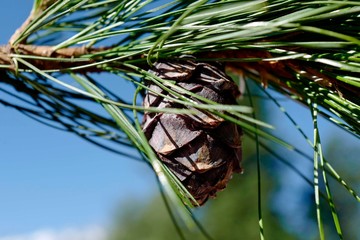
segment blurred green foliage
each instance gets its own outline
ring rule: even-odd
[[[257,184],[256,159],[252,146],[246,146],[249,144],[254,145],[245,138],[245,146],[247,150],[243,166],[245,170],[244,174],[234,176],[227,188],[223,191],[219,193],[217,198],[208,202],[204,207],[195,210],[195,214],[209,235],[214,239],[222,239],[226,240],[239,239],[259,239],[258,211],[257,198],[258,191]],[[145,203],[138,201],[129,201],[127,205],[122,205],[111,235],[109,240],[122,240],[145,239],[149,240],[174,239],[181,239],[178,235],[175,227],[166,209],[160,196],[156,196],[151,202]],[[262,201],[265,232],[267,239],[296,239],[281,228],[278,218],[271,211],[269,194],[274,186],[273,180],[269,177],[267,172],[263,170],[262,177]],[[200,231],[189,233],[184,230],[187,239],[207,239],[201,235]]]
[[[243,160],[242,165],[245,170],[242,175],[234,175],[227,188],[218,194],[217,199],[209,200],[205,206],[194,210],[195,215],[207,233],[215,240],[260,239],[260,230],[258,220],[258,183],[255,141],[244,135],[243,140]],[[293,229],[287,220],[279,213],[274,205],[274,196],[283,186],[279,180],[285,171],[293,171],[283,166],[282,164],[260,147],[261,177],[261,194],[262,211],[265,239],[275,240],[282,239],[289,240],[293,239],[308,240],[318,239],[315,207],[314,200],[314,190],[311,184],[299,192],[294,191],[286,194],[295,194],[299,199],[297,208],[288,213],[295,222],[296,218],[303,218],[306,223],[299,229]],[[109,240],[156,240],[181,239],[160,195],[147,202],[141,199],[129,200],[127,204],[120,206],[110,235]],[[356,141],[346,141],[339,136],[342,134],[334,134],[334,141],[327,141],[325,156],[349,183],[359,192],[360,180],[357,172],[359,168],[358,154],[359,150],[356,146]],[[345,239],[359,239],[358,223],[360,222],[358,203],[336,180],[330,178],[330,183]],[[338,239],[333,222],[330,209],[324,198],[321,198],[322,216],[327,239]],[[255,107],[264,118],[271,118],[272,114],[264,110],[264,102],[259,99],[253,103]],[[206,239],[198,229],[191,233],[182,228],[186,239],[194,239],[199,240]],[[278,149],[279,146],[272,146],[280,152],[282,157],[289,158],[293,161],[304,161],[299,164],[312,164],[296,157],[283,149]],[[311,174],[312,168],[307,174],[302,171],[305,175]],[[351,139],[346,134],[345,139]],[[324,190],[323,185],[321,185],[322,193]],[[335,130],[330,128],[329,132]],[[290,130],[285,134],[290,134]]]

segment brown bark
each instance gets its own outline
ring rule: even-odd
[[[224,59],[225,65],[228,70],[240,75],[246,75],[246,72],[252,72],[259,75],[262,83],[265,87],[270,83],[302,98],[300,93],[285,81],[279,80],[282,78],[289,82],[297,83],[300,81],[294,76],[297,74],[308,81],[314,81],[323,87],[337,92],[340,96],[353,102],[359,103],[360,89],[338,80],[320,72],[309,64],[298,60],[272,61],[262,61],[259,59],[273,58],[269,52],[252,50],[226,50],[215,52],[205,52],[197,54],[195,58],[218,59]],[[0,46],[0,65],[9,65],[9,70],[16,71],[16,67],[12,59],[12,54],[19,54],[28,56],[45,57],[51,58],[51,60],[37,60],[29,58],[26,60],[41,70],[52,70],[65,71],[70,68],[85,66],[77,70],[77,72],[99,72],[103,70],[95,65],[87,66],[88,65],[105,59],[83,58],[79,61],[64,61],[61,59],[73,59],[82,57],[83,55],[95,53],[111,49],[111,47],[90,48],[80,47],[72,47],[54,50],[52,46],[42,46],[19,44],[13,47],[9,44]],[[147,68],[148,66],[142,65],[141,67]],[[142,59],[145,56],[137,56]],[[246,61],[246,59],[252,59],[252,61]],[[259,61],[253,60],[258,58]],[[237,59],[240,61],[232,61]],[[232,59],[227,61],[225,59]]]
[[[12,54],[16,54],[28,56],[52,58],[48,60],[40,59],[33,59],[29,58],[26,60],[36,67],[42,70],[65,70],[69,68],[81,66],[85,66],[92,63],[96,62],[96,59],[86,58],[82,58],[81,61],[65,61],[62,59],[73,59],[81,57],[82,55],[100,52],[105,50],[108,48],[94,48],[76,47],[72,47],[55,50],[54,51],[52,46],[41,46],[31,45],[19,44],[15,47],[11,47],[11,45],[4,45],[0,46],[0,65],[8,65],[10,70],[15,71],[16,69],[15,65],[12,59]],[[90,72],[94,72],[103,71],[95,66],[90,66],[79,71]]]

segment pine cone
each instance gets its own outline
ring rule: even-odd
[[[143,123],[143,130],[150,144],[159,157],[179,179],[200,205],[204,204],[208,198],[214,198],[217,192],[225,188],[233,172],[241,172],[240,162],[241,158],[241,140],[242,130],[236,125],[206,111],[197,110],[198,113],[194,115],[145,112]],[[200,63],[190,60],[180,60],[157,62],[151,72],[160,78],[174,81],[183,88],[213,101],[223,104],[236,104],[236,97],[240,94],[237,87],[227,75],[219,64]],[[144,100],[144,107],[173,108],[183,108],[183,106],[163,98],[148,90]],[[169,94],[156,85],[150,83],[149,88],[156,93]],[[200,102],[196,98],[187,96],[196,102]]]

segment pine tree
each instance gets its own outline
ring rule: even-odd
[[[180,82],[174,82],[170,75],[154,72],[159,63],[170,63],[190,55],[195,65],[209,66],[222,65],[228,74],[237,77],[242,96],[251,92],[246,91],[249,82],[257,82],[265,88],[270,88],[307,106],[312,114],[314,133],[313,140],[310,144],[314,151],[314,192],[320,237],[324,239],[320,207],[321,196],[328,200],[336,229],[340,238],[342,233],[326,177],[331,176],[359,201],[359,197],[347,184],[323,156],[317,120],[319,115],[332,122],[352,135],[359,136],[359,71],[359,3],[352,1],[310,1],[304,2],[291,0],[247,1],[164,1],[64,0],[34,0],[34,6],[27,20],[14,34],[6,45],[0,46],[0,83],[15,89],[23,104],[1,100],[2,105],[9,106],[48,124],[67,130],[109,150],[132,157],[114,147],[114,143],[137,149],[145,161],[152,166],[173,205],[185,221],[193,222],[183,202],[189,206],[197,202],[202,203],[225,185],[214,183],[206,194],[199,194],[188,187],[200,182],[184,183],[177,172],[181,167],[173,168],[174,161],[158,154],[148,131],[143,132],[139,117],[145,110],[145,116],[183,116],[200,117],[202,122],[207,115],[237,131],[228,138],[221,137],[226,144],[238,139],[241,132],[251,137],[264,148],[268,148],[262,139],[270,140],[292,149],[297,148],[266,131],[270,126],[256,118],[252,111],[251,101],[247,106],[237,104],[230,93],[223,95],[224,89],[220,88],[218,96],[209,92],[204,94]],[[135,87],[133,99],[124,99],[121,92],[115,92],[100,80],[97,74],[105,72],[112,74],[114,79],[130,81]],[[227,167],[218,177],[226,182],[232,172],[241,170],[233,158],[240,159],[237,152],[226,164],[219,164]],[[161,104],[141,106],[139,96],[147,93],[161,99]],[[79,100],[95,103],[105,109],[109,115],[105,116],[85,105],[79,104]],[[319,186],[319,172],[323,175],[325,194]],[[71,77],[81,88],[67,82],[66,77]],[[274,97],[264,91],[267,96],[280,106]],[[171,102],[170,107],[163,108],[158,105]],[[189,74],[184,66],[178,73]],[[202,75],[204,70],[195,69],[194,73]],[[110,139],[109,144],[103,142],[101,138]],[[239,143],[230,149],[239,149]],[[295,125],[296,120],[287,115]],[[229,98],[225,101],[213,99]],[[186,172],[189,168],[180,170]]]

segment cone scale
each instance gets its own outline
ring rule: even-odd
[[[142,126],[146,137],[159,158],[174,174],[190,192],[199,205],[203,205],[209,198],[214,198],[217,192],[225,188],[234,173],[238,173],[242,171],[240,164],[241,160],[241,139],[242,131],[240,127],[204,110],[197,109],[195,114],[152,113],[145,112]],[[179,86],[191,92],[220,104],[236,104],[236,99],[240,94],[237,85],[225,74],[223,66],[216,63],[202,63],[191,60],[181,60],[160,61],[149,71],[161,79],[173,81]],[[166,91],[151,82],[148,86],[151,90],[147,92],[143,103],[145,107],[172,108],[184,108],[186,107],[159,96],[158,93],[169,95]],[[186,96],[194,102],[201,102],[194,97]]]

